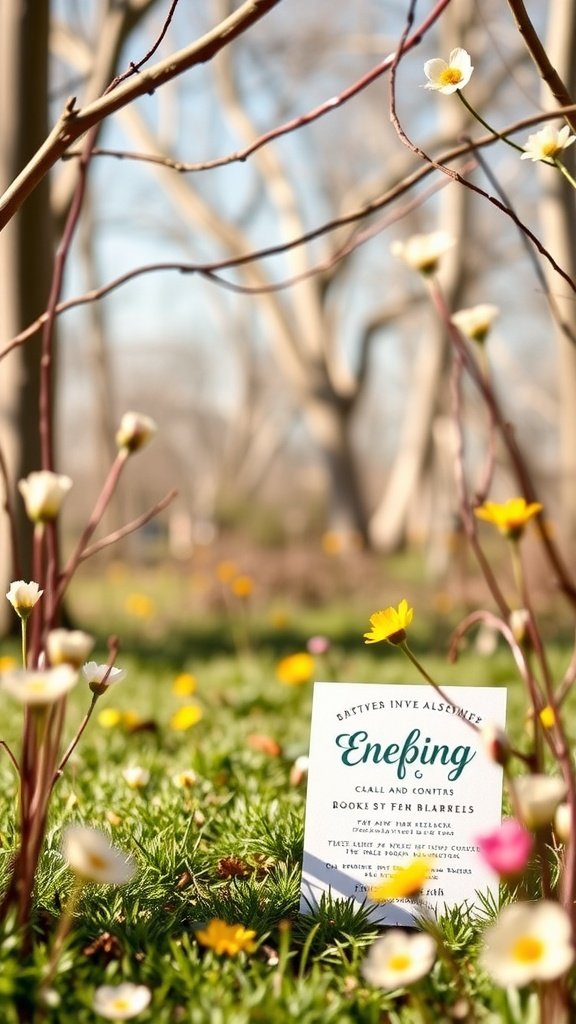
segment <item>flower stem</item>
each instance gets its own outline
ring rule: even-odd
[[[497,131],[487,122],[478,113],[465,98],[462,92],[458,89],[457,94],[462,103],[477,121],[497,138],[504,142],[512,148],[521,153],[525,152],[524,148],[510,140],[507,136]]]
[[[460,706],[451,699],[442,689],[429,674],[410,649],[406,640],[404,640],[398,645],[423,677],[434,689],[444,702],[450,705],[456,711],[461,711]],[[478,731],[478,726],[467,719],[465,719],[467,725],[469,725],[474,731]]]
[[[568,170],[561,160],[555,158],[553,162],[558,169],[563,175],[573,188],[576,189],[576,180],[572,174]]]
[[[27,665],[27,618],[22,616],[21,621],[21,641],[22,661],[23,669],[26,669]]]

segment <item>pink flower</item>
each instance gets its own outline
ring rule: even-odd
[[[474,837],[480,849],[481,855],[490,868],[504,878],[514,877],[522,872],[528,861],[533,845],[533,836],[514,818],[504,819],[500,826],[489,833]]]
[[[330,641],[327,636],[319,635],[311,636],[306,644],[308,652],[313,655],[321,655],[326,653],[330,648]]]

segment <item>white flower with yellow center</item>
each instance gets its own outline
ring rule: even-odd
[[[136,1016],[149,1006],[151,998],[151,991],[145,986],[127,982],[114,986],[101,986],[94,992],[93,1008],[96,1013],[109,1020],[127,1020]]]
[[[34,522],[43,522],[55,519],[59,513],[63,500],[72,486],[72,481],[68,476],[60,475],[50,471],[39,471],[31,473],[25,478],[18,481],[18,488],[22,494],[29,519]]]
[[[572,945],[570,920],[560,905],[550,900],[542,900],[534,903],[515,903],[505,908],[498,917],[495,923],[486,930],[481,961],[486,971],[497,984],[503,987],[521,987],[533,981],[549,981],[560,977],[569,969],[574,960],[574,949]]]
[[[404,242],[397,240],[391,244],[391,253],[395,256],[401,258],[410,268],[418,271],[425,275],[430,275],[436,270],[441,257],[455,245],[455,239],[443,231],[437,231],[427,234],[419,234],[412,236]]]
[[[428,974],[436,958],[436,944],[433,938],[425,933],[410,934],[398,929],[391,929],[388,933],[376,940],[371,947],[362,966],[362,974],[369,983],[382,989],[391,990],[409,985]]]
[[[451,320],[462,333],[471,340],[481,342],[485,340],[499,312],[498,306],[488,304],[480,304],[475,306],[459,310],[451,316]]]
[[[157,426],[154,420],[146,415],[131,411],[125,413],[122,417],[120,425],[116,435],[116,443],[120,449],[125,449],[129,452],[133,452],[144,446],[152,437],[156,432]]]
[[[41,670],[32,670],[16,669],[3,673],[0,677],[0,688],[20,702],[25,705],[40,706],[53,703],[68,693],[76,683],[78,678],[77,673],[72,666],[63,664],[52,668]]]
[[[11,583],[6,596],[16,612],[23,619],[27,619],[43,592],[40,588],[38,583],[31,581],[27,583],[22,580],[18,580]]]
[[[111,845],[107,836],[99,830],[79,825],[72,825],[65,828],[62,846],[63,856],[73,872],[85,881],[122,885],[127,883],[135,876],[136,866],[133,858]]]
[[[100,695],[106,691],[112,686],[122,681],[126,675],[126,670],[115,667],[110,667],[106,664],[98,664],[94,661],[90,661],[85,663],[82,668],[83,675],[92,691]]]
[[[570,127],[566,124],[560,129],[555,128],[551,125],[547,125],[536,133],[529,136],[520,159],[528,159],[534,161],[553,161],[559,153],[570,146],[576,139],[576,135],[570,135]]]
[[[429,81],[423,86],[427,89],[438,91],[444,94],[451,94],[465,87],[470,79],[474,69],[471,63],[471,58],[468,52],[462,48],[456,48],[451,51],[448,62],[438,58],[428,60],[424,65],[424,72]]]
[[[517,777],[512,783],[518,808],[518,814],[523,824],[532,831],[552,823],[557,807],[566,795],[566,784],[560,777],[541,774],[533,774]]]
[[[129,766],[123,770],[122,774],[128,786],[133,789],[139,789],[143,788],[148,784],[150,777],[150,772],[146,768],[136,765]]]
[[[70,630],[58,628],[50,631],[47,636],[46,649],[50,663],[54,666],[62,664],[68,664],[78,669],[88,656],[94,645],[94,639],[86,633],[80,630]]]
[[[172,775],[172,782],[176,787],[182,789],[191,788],[197,783],[197,774],[191,769],[185,769]]]

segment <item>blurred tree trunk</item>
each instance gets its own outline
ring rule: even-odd
[[[48,33],[49,1],[45,0],[25,4],[17,0],[2,0],[0,7],[0,190],[5,188],[44,140],[48,129],[47,99],[48,83]],[[13,482],[40,466],[38,423],[39,339],[35,338],[13,352],[2,361],[0,369],[0,444],[6,463],[9,481],[9,499],[15,508],[21,560],[19,564],[14,562],[7,516],[0,519],[0,557],[2,594],[15,573],[29,579],[31,570],[29,553],[31,533]],[[51,222],[49,204],[49,185],[47,177],[32,194],[20,211],[0,235],[0,346],[4,347],[11,338],[43,311],[47,300],[51,267]],[[8,602],[0,602],[0,631],[4,633],[12,624],[13,617]]]
[[[429,314],[429,332],[421,342],[410,390],[405,403],[405,418],[401,427],[399,444],[383,497],[372,516],[370,524],[371,541],[376,549],[390,552],[400,549],[407,541],[411,528],[417,531],[420,539],[429,540],[432,518],[440,512],[446,514],[445,507],[439,510],[430,502],[434,489],[430,480],[437,469],[437,446],[434,441],[436,419],[444,420],[448,406],[449,345],[444,325],[436,320],[432,309]],[[443,257],[438,277],[449,309],[456,310],[461,305],[465,281],[465,262],[462,257],[461,242],[465,235],[470,203],[470,192],[459,185],[450,185],[441,193],[437,227],[457,239],[457,246]],[[472,25],[473,9],[469,0],[458,7],[449,7],[441,23],[444,42],[440,49],[449,52],[453,39],[460,39],[465,46],[465,30]],[[443,137],[447,139],[459,138],[468,119],[462,104],[451,103],[440,106],[440,124]],[[445,436],[445,432],[436,431],[437,437]]]
[[[562,284],[547,261],[543,261],[544,271],[564,328],[554,320],[554,331],[558,354],[559,434],[560,523],[566,541],[574,551],[576,544],[576,307],[573,293],[568,293],[566,285]],[[574,190],[561,174],[551,168],[540,165],[541,198],[540,203],[541,238],[545,246],[572,279],[576,279],[576,223]],[[548,7],[548,26],[545,44],[548,57],[573,97],[576,93],[576,5],[562,0],[550,0]],[[576,161],[572,147],[562,155],[563,161],[574,174]],[[549,106],[550,91],[544,82],[542,89],[544,105]]]

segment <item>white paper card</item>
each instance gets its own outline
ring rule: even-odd
[[[443,687],[443,691],[458,711],[427,685],[393,685],[318,682],[314,686],[301,896],[301,912],[316,908],[324,893],[373,905],[373,919],[388,925],[410,925],[423,907],[437,914],[456,904],[477,905],[477,893],[497,892],[498,879],[481,859],[474,837],[497,827],[501,821],[502,769],[486,756],[478,731],[469,726],[490,723],[505,727],[507,693],[504,687]],[[416,856],[433,856],[435,865],[418,904],[411,898],[370,904],[369,889]]]

